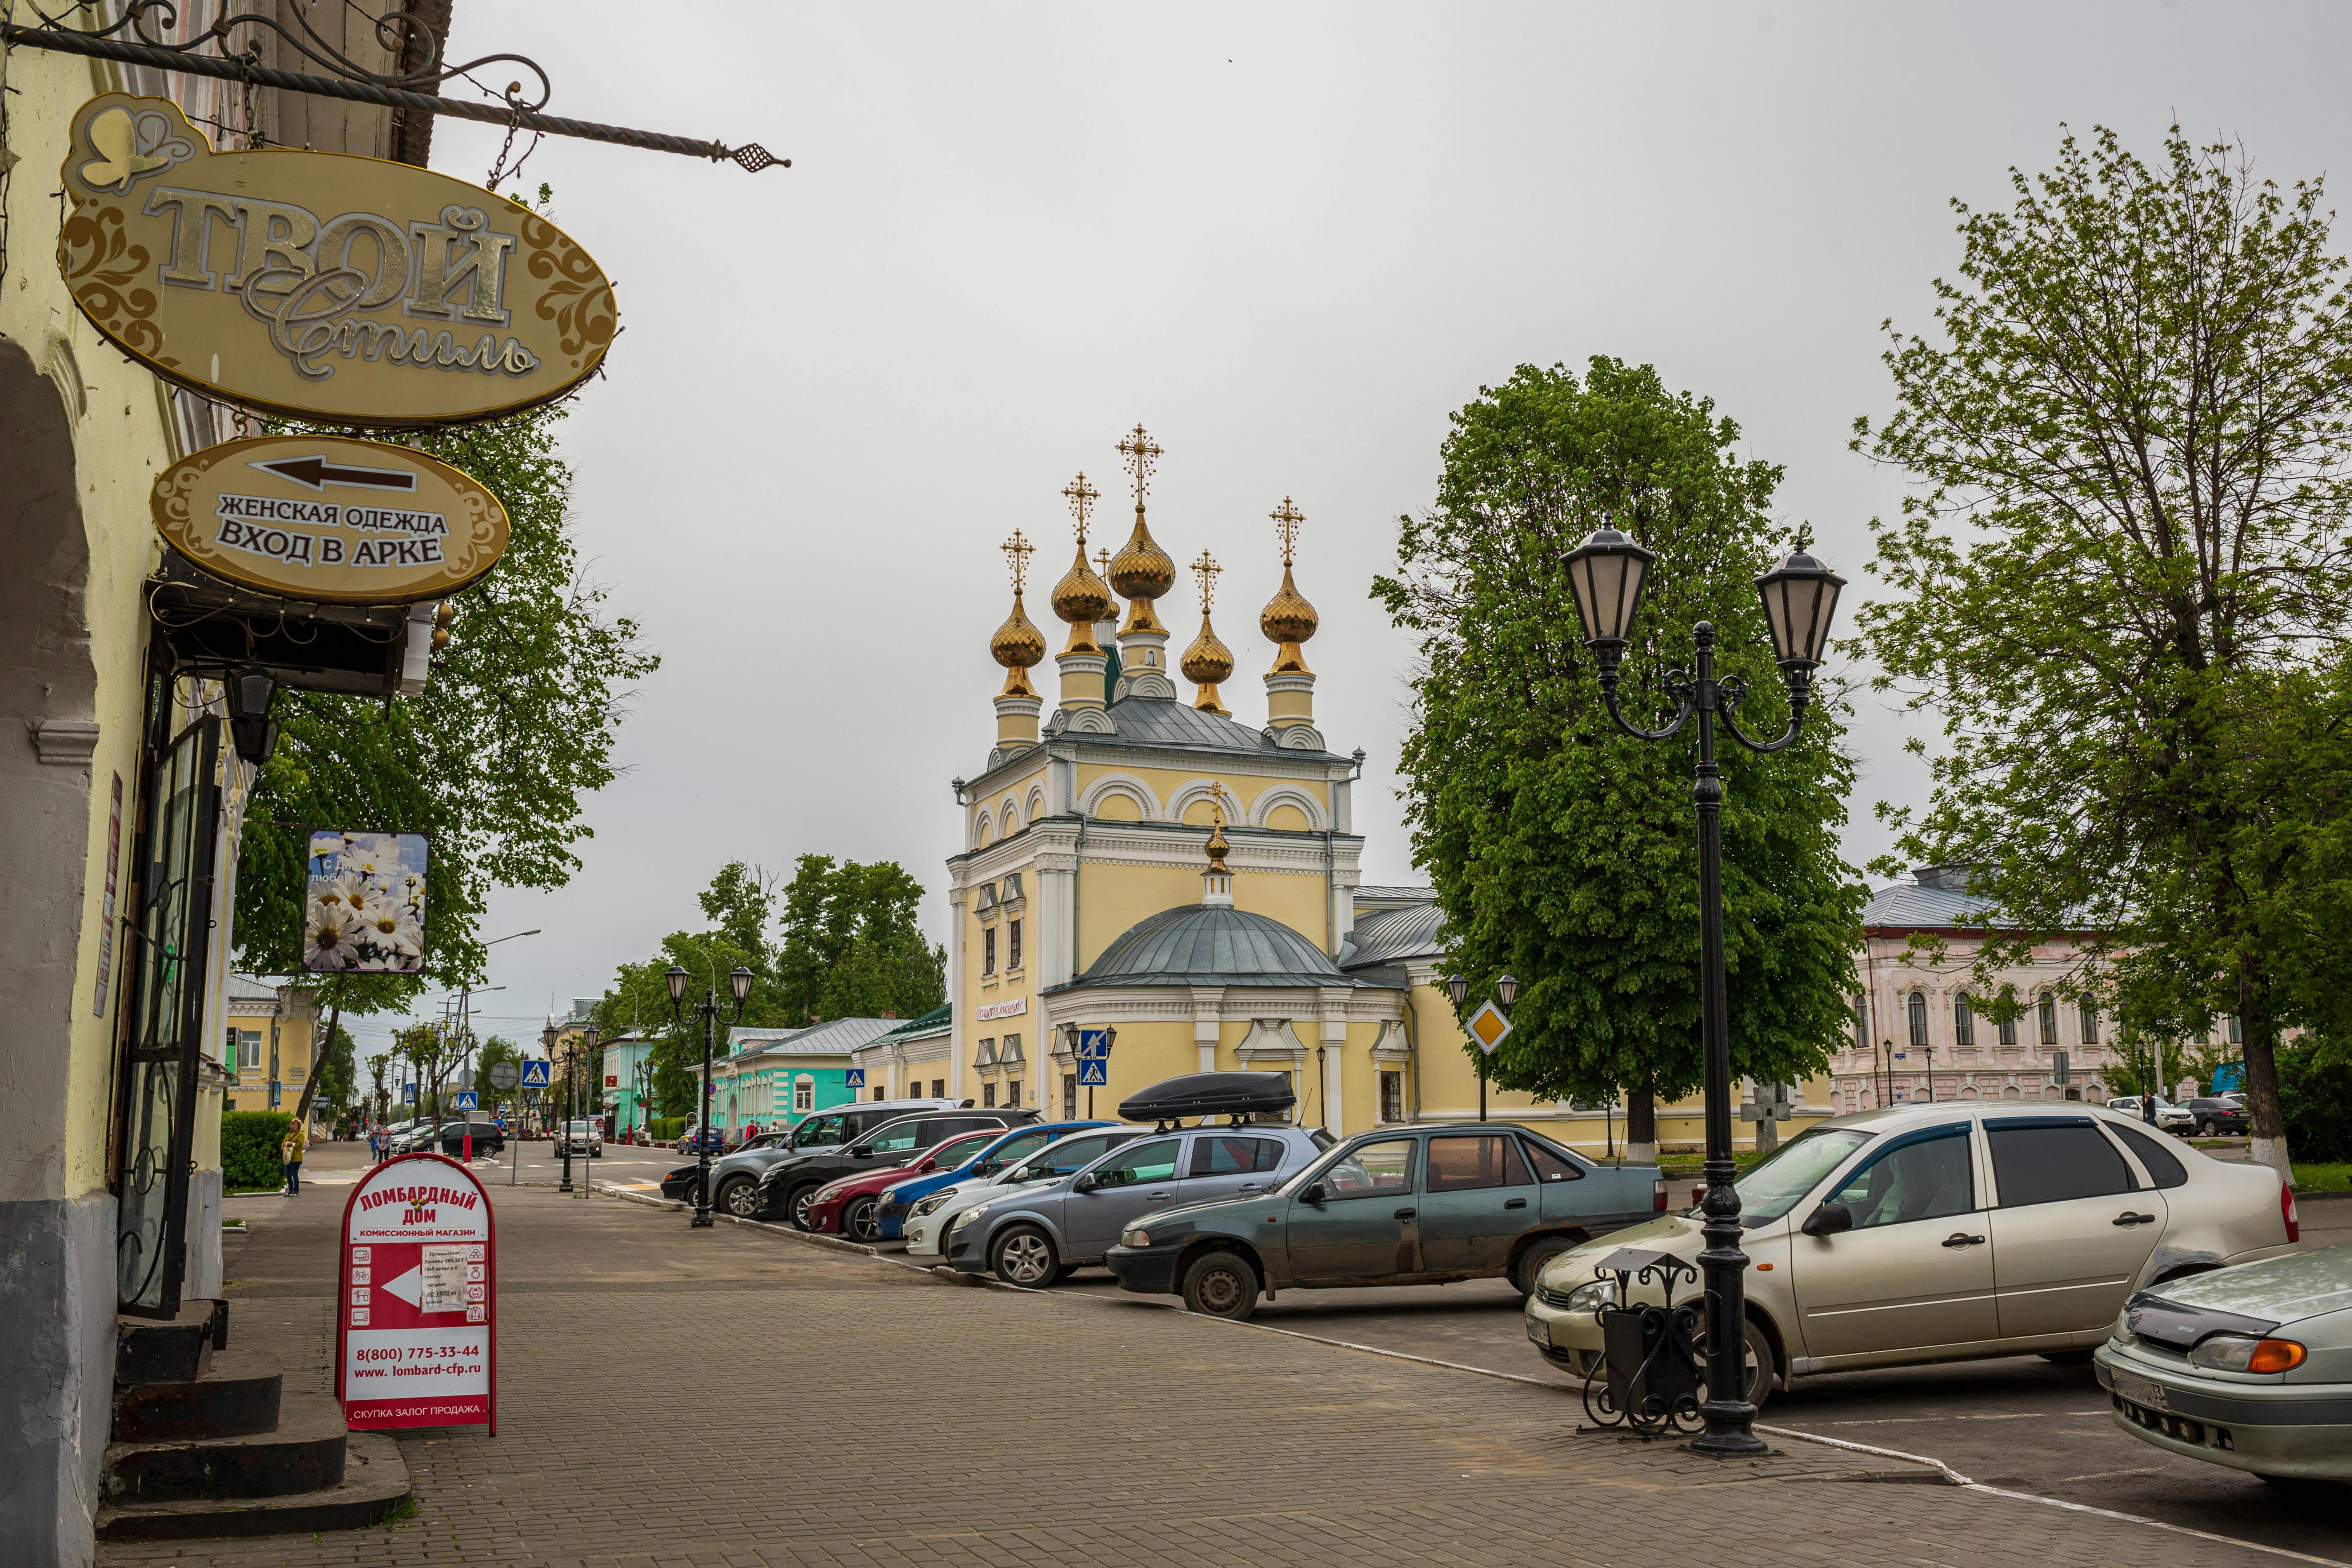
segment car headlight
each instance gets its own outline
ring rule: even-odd
[[[2281,1373],[2301,1366],[2308,1355],[2305,1347],[2297,1342],[2231,1334],[2215,1334],[2205,1339],[2191,1349],[2188,1357],[2193,1367],[2238,1373]]]
[[[909,1212],[916,1217],[926,1216],[935,1213],[950,1198],[956,1194],[957,1189],[950,1187],[925,1197],[917,1202]]]
[[[951,1232],[960,1232],[975,1223],[981,1216],[982,1210],[975,1206],[958,1216],[950,1229]]]
[[[1139,1228],[1129,1228],[1123,1232],[1120,1245],[1131,1247],[1145,1247],[1150,1246],[1150,1237],[1147,1230]]]
[[[1567,1302],[1567,1310],[1574,1311],[1595,1311],[1616,1303],[1618,1284],[1613,1278],[1601,1278],[1589,1281],[1570,1293]]]

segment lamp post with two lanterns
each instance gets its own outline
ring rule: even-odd
[[[1620,710],[1617,693],[1621,667],[1653,553],[1613,527],[1597,529],[1564,559],[1587,647],[1594,658],[1603,699],[1617,728],[1638,739],[1664,742],[1696,717],[1697,758],[1694,791],[1699,852],[1706,1147],[1702,1267],[1705,1281],[1707,1398],[1700,1407],[1706,1428],[1691,1444],[1696,1451],[1725,1456],[1763,1453],[1768,1446],[1753,1432],[1754,1407],[1747,1396],[1743,1251],[1732,1147],[1732,1107],[1721,865],[1722,785],[1716,753],[1717,729],[1759,754],[1780,752],[1797,738],[1843,580],[1810,554],[1801,542],[1778,568],[1756,579],[1790,710],[1785,732],[1767,742],[1741,732],[1733,716],[1748,689],[1740,676],[1715,674],[1716,627],[1704,620],[1694,626],[1695,666],[1666,671],[1666,689],[1677,707],[1663,728],[1647,731],[1630,723]]]
[[[714,1226],[709,1203],[710,1075],[716,1018],[719,1006],[715,984],[709,987],[704,1002],[693,1005],[703,1016],[704,1032],[699,1116],[696,1137],[698,1162],[695,1209],[689,1227],[701,1228]],[[689,975],[685,967],[674,963],[665,973],[675,1019],[682,1024],[685,1008],[684,997]],[[738,965],[729,975],[733,1000],[733,1017],[740,1021],[755,976],[747,967]]]
[[[1488,1059],[1494,1047],[1484,1039],[1480,1039],[1478,1121],[1483,1123],[1487,1121]],[[1507,1017],[1516,1000],[1520,984],[1513,975],[1505,973],[1496,982],[1495,998],[1499,1010]],[[1454,973],[1446,982],[1447,992],[1458,1016],[1467,998],[1468,982],[1462,974]]]

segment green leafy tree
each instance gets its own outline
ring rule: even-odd
[[[657,667],[633,621],[606,614],[604,591],[584,581],[567,518],[573,479],[556,445],[566,409],[561,403],[488,423],[430,432],[373,432],[377,437],[413,445],[475,477],[500,500],[513,525],[509,550],[489,575],[452,600],[451,636],[421,697],[387,701],[288,690],[278,694],[279,742],[250,796],[240,856],[236,927],[241,964],[261,973],[300,972],[305,884],[302,825],[423,832],[432,837],[425,966],[422,977],[343,976],[330,982],[341,1006],[354,1014],[393,1008],[420,994],[427,982],[454,985],[481,976],[484,950],[476,928],[490,887],[561,887],[580,864],[575,846],[589,835],[582,800],[613,778],[612,751],[631,687]]]
[[[915,920],[922,886],[896,862],[837,861],[831,856],[803,855],[782,897],[782,939],[773,967],[787,1013],[799,1021],[891,1013],[910,1018],[937,1006],[945,998],[944,950],[924,942]]]
[[[1666,669],[1688,661],[1692,624],[1708,619],[1720,632],[1718,668],[1749,682],[1747,728],[1777,735],[1786,710],[1753,581],[1788,544],[1768,518],[1780,468],[1738,456],[1738,428],[1707,400],[1667,391],[1654,370],[1595,357],[1585,374],[1526,366],[1454,416],[1434,508],[1402,521],[1398,574],[1375,579],[1372,595],[1421,642],[1414,732],[1403,747],[1404,801],[1418,861],[1433,876],[1455,966],[1483,993],[1507,970],[1521,980],[1512,1034],[1492,1061],[1495,1082],[1541,1096],[1601,1101],[1625,1090],[1631,1140],[1654,1142],[1654,1106],[1703,1082],[1694,735],[1659,745],[1622,736],[1611,722],[1580,633],[1561,560],[1598,523],[1613,522],[1658,553],[1621,692],[1631,720],[1653,727],[1670,710]],[[1863,889],[1836,852],[1851,775],[1840,705],[1822,693],[1791,749],[1769,758],[1723,747],[1726,928],[1734,1070],[1770,1081],[1795,1081],[1821,1069],[1847,1030]]]
[[[2194,146],[2175,129],[2151,168],[2101,129],[2090,148],[2064,137],[2054,170],[2031,177],[2013,170],[2011,208],[1960,213],[1958,279],[1937,281],[1937,341],[1888,328],[1895,409],[1882,426],[1857,420],[1855,448],[1920,480],[1895,523],[1877,522],[1875,574],[1895,592],[1862,611],[1862,641],[1895,687],[1943,717],[1930,798],[1920,811],[1881,807],[1909,859],[1966,864],[2015,934],[1986,945],[1979,969],[1989,973],[2063,931],[2095,931],[2074,984],[2154,1032],[2203,1037],[2221,1016],[2240,1018],[2257,1156],[2289,1173],[2273,1056],[2285,1028],[2343,1006],[2342,878],[2347,702],[2342,658],[2352,586],[2352,321],[2317,180],[2284,191],[2253,177],[2237,149]]]

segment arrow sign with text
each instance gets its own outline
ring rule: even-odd
[[[523,1061],[521,1083],[524,1088],[547,1088],[551,1083],[550,1073],[551,1064],[543,1058]]]
[[[249,464],[252,468],[273,473],[316,491],[331,484],[413,492],[417,487],[416,474],[412,470],[336,465],[316,455]]]

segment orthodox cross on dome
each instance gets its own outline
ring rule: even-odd
[[[1214,588],[1214,581],[1223,570],[1204,547],[1200,558],[1190,565],[1199,581],[1202,612],[1205,617],[1209,613]]]
[[[1293,564],[1296,540],[1298,527],[1305,520],[1304,515],[1296,509],[1290,498],[1286,496],[1280,506],[1268,516],[1276,522],[1283,551],[1283,563],[1286,569]]]
[[[1117,445],[1117,448],[1123,456],[1132,475],[1138,509],[1142,510],[1150,476],[1158,458],[1163,455],[1163,448],[1150,437],[1139,422],[1132,432]]]
[[[1087,517],[1092,503],[1099,498],[1099,491],[1089,484],[1082,470],[1070,484],[1063,488],[1061,492],[1067,500],[1076,521],[1076,538],[1082,546],[1087,535]]]
[[[1109,570],[1110,553],[1106,547],[1098,549],[1097,558],[1098,571],[1107,582]]]
[[[1026,541],[1020,530],[1016,527],[1011,538],[1000,547],[1007,556],[1010,564],[1013,587],[1017,595],[1021,594],[1025,581],[1026,557],[1033,553],[1034,547]]]

